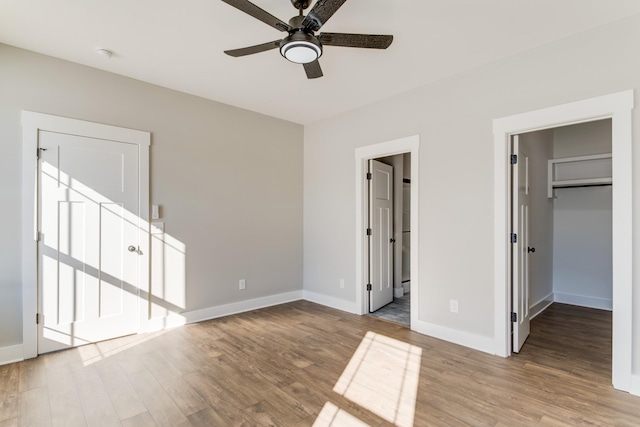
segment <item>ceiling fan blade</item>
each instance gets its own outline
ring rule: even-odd
[[[221,0],[224,2],[273,27],[280,31],[290,31],[290,26],[284,22],[265,11],[247,0]]]
[[[393,35],[378,35],[358,34],[336,33],[321,33],[318,37],[322,45],[337,46],[362,48],[385,49],[390,46],[393,40]]]
[[[281,40],[276,40],[270,42],[248,47],[238,49],[230,50],[225,51],[226,54],[234,57],[239,57],[249,55],[266,51],[274,49],[279,47]]]
[[[307,30],[316,31],[320,29],[326,22],[347,0],[318,0],[303,21],[302,26]]]
[[[313,79],[318,78],[323,76],[322,70],[321,68],[318,60],[315,60],[315,61],[308,63],[303,64],[308,79]]]

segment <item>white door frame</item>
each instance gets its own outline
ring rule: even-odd
[[[366,280],[368,269],[368,247],[366,230],[368,211],[368,196],[366,174],[368,160],[388,156],[406,153],[411,153],[411,168],[410,241],[411,249],[410,260],[411,324],[413,328],[418,318],[419,286],[418,240],[419,234],[419,219],[418,215],[419,199],[419,151],[420,139],[418,135],[362,147],[355,149],[356,215],[356,308],[361,315],[368,313],[368,306],[366,284]]]
[[[150,133],[146,132],[27,111],[22,111],[23,144],[22,169],[22,210],[23,214],[22,233],[22,280],[23,302],[23,359],[29,359],[38,356],[36,316],[38,300],[37,287],[37,271],[38,267],[37,252],[37,179],[38,163],[36,155],[38,146],[38,131],[48,131],[109,140],[137,145],[139,157],[139,208],[141,223],[139,289],[148,295],[149,283],[149,158]],[[139,306],[139,331],[144,320],[148,318],[147,304],[140,297]]]
[[[630,90],[498,119],[493,121],[494,139],[494,225],[495,291],[494,326],[495,354],[507,357],[511,355],[510,340],[510,321],[509,317],[511,292],[510,273],[510,194],[510,180],[508,162],[510,151],[509,143],[511,135],[573,124],[611,118],[612,122],[613,187],[612,192],[613,224],[613,338],[612,383],[615,388],[626,391],[631,391],[632,367],[632,276],[633,269],[632,194],[632,111],[634,104],[634,90]]]

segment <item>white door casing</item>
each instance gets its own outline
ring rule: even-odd
[[[368,225],[368,182],[366,178],[366,172],[368,168],[368,160],[386,156],[391,156],[404,153],[411,153],[411,194],[410,235],[411,247],[410,262],[412,267],[410,272],[411,312],[411,329],[424,333],[429,333],[419,319],[419,311],[420,291],[419,287],[420,267],[418,262],[419,258],[419,220],[420,160],[420,135],[415,135],[398,139],[364,146],[355,149],[354,163],[355,175],[355,263],[356,303],[353,312],[361,315],[369,312],[368,292],[366,288],[369,271],[368,260],[369,256],[368,239],[366,232]]]
[[[138,150],[136,145],[53,132],[41,131],[38,136],[39,156],[38,198],[40,238],[38,244],[39,283],[38,288],[40,321],[38,327],[38,354],[136,333],[138,329],[138,300],[140,220],[138,198]]]
[[[137,150],[137,183],[139,190],[136,203],[139,214],[138,241],[138,252],[139,268],[137,272],[137,281],[142,295],[136,300],[139,307],[136,328],[141,324],[141,330],[147,329],[148,315],[149,262],[149,150],[151,135],[147,132],[39,113],[22,111],[23,144],[22,207],[25,219],[22,223],[22,272],[23,294],[23,339],[22,350],[24,359],[38,356],[38,326],[35,321],[38,310],[38,239],[39,216],[37,199],[38,193],[38,162],[37,157],[39,137],[41,133],[49,132],[130,144]]]
[[[376,160],[369,160],[369,172],[371,176],[369,183],[369,226],[372,232],[370,236],[369,276],[371,287],[369,294],[369,311],[373,312],[393,301],[393,167]]]
[[[612,383],[615,388],[630,392],[632,388],[633,318],[633,200],[632,111],[634,107],[634,90],[620,92],[496,119],[493,123],[494,143],[494,274],[495,278],[494,335],[494,353],[506,357],[511,354],[511,331],[509,314],[511,310],[511,244],[508,238],[511,226],[509,157],[510,149],[510,136],[555,127],[611,118],[612,122],[612,158],[613,162],[612,179],[615,184],[612,189],[613,225],[612,241],[613,245],[613,313],[612,348]]]
[[[512,140],[512,153],[517,155],[517,160],[512,166],[512,232],[515,237],[512,247],[512,312],[516,321],[512,320],[513,334],[512,351],[518,353],[522,347],[530,332],[529,293],[529,163],[529,158],[520,145],[518,135],[513,135]]]

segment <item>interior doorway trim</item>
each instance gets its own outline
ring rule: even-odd
[[[370,159],[406,153],[411,153],[410,222],[410,243],[411,247],[410,260],[411,326],[413,330],[418,318],[419,286],[419,269],[418,256],[419,246],[418,242],[419,232],[418,208],[419,204],[419,149],[420,141],[419,134],[399,139],[358,148],[355,151],[356,191],[356,281],[356,308],[361,315],[368,313],[368,303],[365,284],[368,268],[368,247],[366,229],[368,210],[368,198],[366,174],[367,162]]]
[[[495,354],[507,357],[511,355],[509,314],[511,297],[510,276],[510,243],[508,237],[510,230],[510,177],[508,163],[510,151],[509,142],[512,135],[602,119],[612,119],[613,186],[612,191],[613,225],[613,310],[612,381],[615,388],[630,392],[632,384],[632,275],[633,268],[632,191],[632,110],[634,106],[634,91],[630,90],[498,119],[493,121],[494,139],[494,203],[495,307],[494,312],[495,336]]]
[[[22,209],[23,215],[22,230],[22,281],[23,303],[23,340],[22,351],[24,360],[38,356],[36,315],[38,306],[37,281],[38,258],[37,253],[37,181],[38,161],[36,157],[36,151],[38,147],[38,132],[47,131],[134,144],[138,146],[139,162],[139,213],[141,220],[141,231],[146,238],[140,238],[140,266],[139,289],[148,293],[149,283],[149,150],[151,134],[146,132],[28,111],[22,111],[21,123],[23,128],[22,161]],[[148,317],[148,310],[144,301],[139,301],[139,328]]]

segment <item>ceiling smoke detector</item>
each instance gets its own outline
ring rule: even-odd
[[[109,50],[101,48],[97,48],[96,51],[98,54],[107,59],[111,58],[113,54],[113,52]]]

